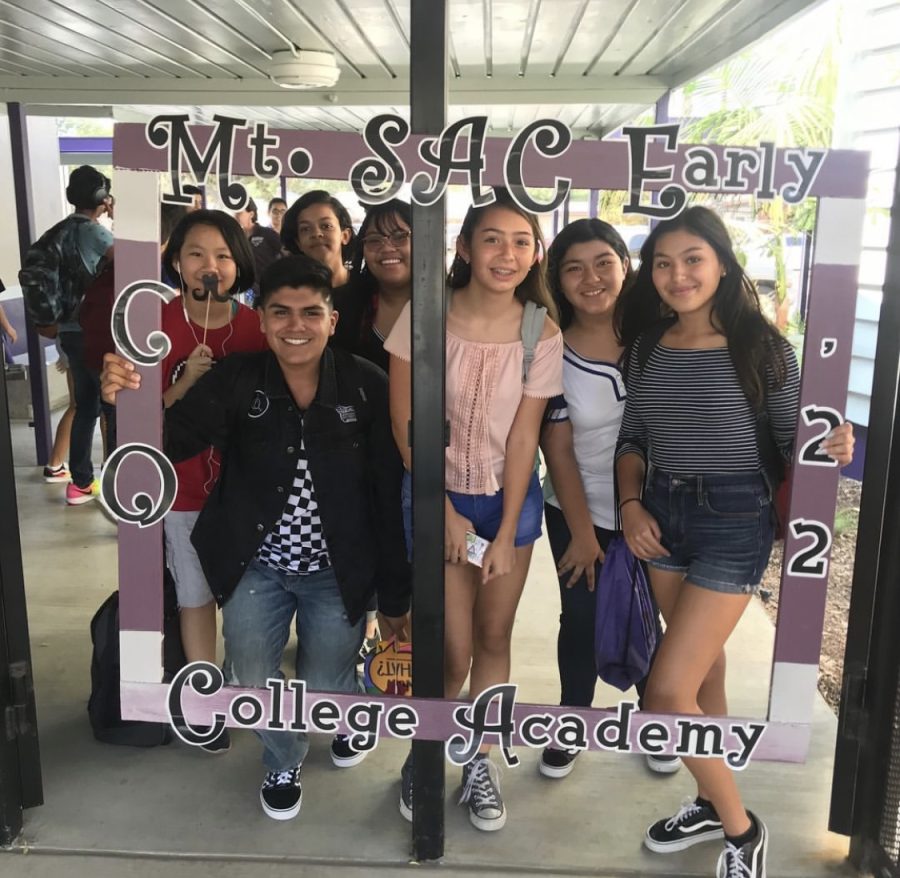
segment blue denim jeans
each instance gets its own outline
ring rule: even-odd
[[[223,609],[223,633],[225,645],[225,661],[232,685],[262,687],[269,677],[284,678],[280,666],[295,612],[297,637],[296,678],[305,680],[309,690],[357,692],[356,662],[366,619],[351,626],[332,569],[306,575],[292,575],[252,561]],[[302,762],[308,749],[308,736],[302,733],[270,731],[258,731],[264,746],[263,762],[269,770],[283,770]]]
[[[84,345],[82,332],[61,331],[59,335],[60,345],[68,360],[72,376],[76,409],[72,423],[69,456],[69,467],[73,481],[79,488],[85,488],[91,485],[94,477],[91,453],[95,426],[100,413],[100,393],[99,374],[88,369],[84,362],[83,351]]]
[[[688,582],[711,590],[734,594],[755,594],[769,560],[774,534],[774,525],[770,492],[762,473],[708,474],[680,474],[651,469],[644,489],[643,504],[658,523],[662,534],[661,543],[671,554],[648,560],[648,564],[659,569],[684,573]]]
[[[106,425],[106,439],[107,453],[111,454],[116,446],[116,407],[102,401],[100,395],[100,373],[87,367],[84,362],[84,343],[82,331],[64,331],[59,332],[60,346],[67,357],[72,376],[76,409],[72,424],[69,454],[69,467],[73,481],[80,489],[90,486],[94,477],[93,464],[91,458],[95,424],[102,410]]]

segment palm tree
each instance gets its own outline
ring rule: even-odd
[[[683,125],[680,139],[684,142],[712,142],[724,145],[745,145],[771,141],[781,148],[809,146],[827,147],[831,144],[838,84],[842,7],[834,3],[816,7],[815,16],[808,15],[770,39],[746,51],[683,87],[684,117],[689,118],[702,108],[719,105]],[[776,299],[780,306],[788,295],[783,237],[789,232],[811,231],[814,215],[807,205],[788,206],[779,198],[753,205],[757,214],[765,217],[768,228],[767,245],[775,264]]]

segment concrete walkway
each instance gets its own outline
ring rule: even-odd
[[[7,878],[43,878],[50,875],[117,876],[183,875],[187,878],[245,878],[387,874],[409,864],[410,826],[398,814],[399,772],[406,746],[388,739],[358,768],[342,771],[331,766],[327,738],[315,737],[304,770],[304,807],[298,819],[283,825],[265,817],[258,806],[259,747],[251,732],[236,732],[231,753],[214,757],[178,744],[145,750],[103,745],[93,740],[86,714],[90,657],[89,622],[98,605],[117,587],[115,529],[96,504],[66,509],[63,485],[44,485],[33,462],[31,433],[23,423],[14,425],[18,497],[35,676],[46,805],[26,812],[25,830],[16,847],[0,854],[0,873]],[[673,813],[692,789],[689,774],[651,775],[641,757],[596,753],[581,755],[572,776],[551,782],[537,774],[538,753],[522,749],[520,767],[505,770],[502,787],[509,811],[507,828],[495,834],[478,833],[458,806],[458,771],[448,767],[445,875],[713,876],[719,848],[714,843],[665,857],[648,853],[640,843],[645,828],[651,820]],[[810,878],[856,874],[844,864],[847,841],[826,831],[836,720],[827,705],[818,701],[810,760],[804,765],[754,764],[739,778],[747,801],[768,823],[771,833],[769,878]],[[555,646],[558,593],[548,548],[544,540],[538,545],[516,626],[513,679],[521,685],[520,701],[557,703]],[[729,690],[733,715],[765,716],[773,630],[760,605],[753,603],[729,644]],[[615,704],[619,693],[604,688],[595,704]]]

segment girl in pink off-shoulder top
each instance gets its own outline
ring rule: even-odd
[[[527,377],[523,382],[524,349],[520,334],[525,301],[532,300],[556,314],[540,259],[543,242],[537,218],[523,211],[504,189],[495,189],[496,200],[488,206],[469,208],[457,241],[457,253],[450,271],[451,300],[447,318],[446,361],[446,411],[451,427],[446,459],[445,584],[444,697],[456,699],[469,673],[471,697],[509,679],[511,629],[528,570],[533,544],[541,533],[542,499],[534,464],[545,403],[562,389],[562,336],[554,320],[546,319]],[[411,408],[410,315],[406,306],[385,343],[390,359],[391,416],[398,445],[408,472],[411,458],[406,440]],[[483,831],[502,828],[507,817],[487,748],[463,769],[463,801],[468,801],[471,823]],[[480,569],[467,562],[466,532],[472,532],[491,542]],[[404,783],[400,811],[411,820],[408,785]]]

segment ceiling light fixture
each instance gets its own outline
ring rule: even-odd
[[[280,87],[290,89],[307,89],[332,87],[337,83],[340,73],[333,52],[317,50],[285,49],[273,52],[271,60],[268,64],[266,71],[270,79]]]

